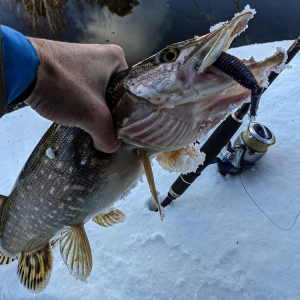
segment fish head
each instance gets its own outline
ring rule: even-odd
[[[232,20],[219,26],[211,32],[203,36],[172,44],[166,47],[159,52],[117,75],[111,82],[108,92],[108,98],[113,99],[109,104],[114,118],[119,138],[135,146],[160,151],[169,151],[181,148],[195,141],[205,134],[233,109],[250,97],[251,92],[239,85],[229,76],[213,65],[222,53],[227,51],[233,39],[247,28],[248,21],[252,18],[255,10],[247,9],[241,13],[237,14]],[[267,67],[261,65],[262,70]]]

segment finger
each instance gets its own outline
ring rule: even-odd
[[[125,57],[124,51],[120,46],[112,44],[107,44],[109,45],[102,45],[103,49],[104,50],[106,54],[105,57],[110,61],[106,63],[112,68],[111,72],[113,75],[113,73],[122,71],[128,67]]]
[[[86,131],[92,136],[93,140],[94,146],[97,150],[109,153],[115,152],[121,145],[121,140],[117,139],[117,134],[114,128],[113,120],[110,112],[107,106],[102,101],[97,101],[96,105],[88,112],[84,119],[84,124],[77,124]]]
[[[118,150],[121,145],[121,140],[117,138],[117,135],[113,126],[113,122],[110,114],[109,113],[109,118],[104,117],[103,119],[107,119],[102,123],[102,127],[97,124],[92,128],[90,133],[92,136],[94,144],[94,146],[97,150],[102,151],[108,153],[112,153]]]

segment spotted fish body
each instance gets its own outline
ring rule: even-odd
[[[92,145],[92,138],[80,128],[62,126],[53,124],[33,152],[21,173],[15,188],[3,210],[0,233],[1,246],[9,256],[17,256],[20,252],[31,250],[49,241],[59,231],[65,227],[84,223],[114,203],[131,185],[142,174],[142,165],[130,147],[125,145],[115,153],[111,154],[96,151]],[[51,146],[56,158],[51,159],[47,156],[46,151]],[[30,204],[30,210],[24,210],[24,203]],[[127,171],[129,167],[131,171],[129,176]],[[41,227],[45,227],[46,231],[41,231]],[[10,235],[6,234],[11,231]]]
[[[83,225],[92,218],[99,225],[106,226],[121,222],[125,216],[119,211],[111,208],[114,202],[122,196],[145,171],[152,194],[160,210],[149,158],[166,151],[175,151],[190,144],[207,132],[226,115],[233,104],[238,105],[250,98],[250,91],[243,87],[237,88],[237,83],[225,73],[212,65],[223,52],[227,50],[233,38],[246,28],[248,21],[254,13],[248,10],[236,16],[229,22],[216,30],[204,36],[168,46],[160,52],[113,77],[107,90],[107,101],[112,113],[119,138],[123,140],[121,148],[113,154],[106,154],[95,150],[90,136],[81,129],[53,124],[38,144],[25,165],[9,197],[0,196],[0,263],[10,263],[14,257],[18,257],[18,276],[23,285],[33,291],[42,291],[49,282],[52,265],[50,242],[55,236],[60,234],[59,244],[62,257],[70,272],[77,278],[84,280],[88,277],[92,269],[92,255],[87,236]],[[245,62],[260,84],[262,75],[267,76],[269,72],[283,62],[283,54],[276,55],[259,64],[252,60]]]

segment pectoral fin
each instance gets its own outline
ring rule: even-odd
[[[177,162],[179,157],[181,156],[183,147],[180,149],[174,151],[164,152],[163,152],[159,154],[156,158],[159,163],[163,169],[168,171],[171,172],[178,172]]]
[[[190,172],[194,172],[197,170],[198,166],[203,164],[205,160],[205,154],[199,150],[199,145],[191,144],[183,148],[173,151],[160,153],[156,158],[159,163],[163,169],[172,172],[183,173],[185,174]]]
[[[17,273],[20,280],[23,285],[29,290],[39,292],[45,289],[50,279],[51,272],[52,266],[52,258],[51,249],[49,243],[39,248],[26,252],[22,252],[19,259],[18,265],[18,269]]]
[[[67,266],[71,274],[82,281],[86,280],[90,274],[92,269],[92,255],[90,245],[85,231],[83,225],[76,225],[66,229],[62,232],[60,240],[60,250],[63,260]]]
[[[152,170],[151,163],[148,152],[146,151],[140,150],[138,153],[138,157],[139,157],[143,165],[147,179],[150,189],[152,195],[155,201],[161,217],[161,220],[163,220],[164,214],[163,215],[163,210],[159,202],[155,185],[154,178]]]
[[[101,213],[93,218],[92,221],[96,223],[101,226],[106,227],[113,226],[113,225],[125,222],[126,218],[125,214],[119,210],[117,209],[116,209],[106,213]]]
[[[13,261],[17,259],[16,258],[12,258],[6,255],[0,251],[0,265],[9,264]]]

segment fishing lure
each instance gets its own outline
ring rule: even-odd
[[[234,80],[241,85],[247,89],[251,90],[251,100],[250,117],[255,117],[263,90],[258,84],[257,80],[249,69],[242,61],[235,57],[225,52],[222,52],[218,59],[214,63],[213,65],[228,75]]]
[[[244,63],[240,60],[234,56],[231,55],[225,52],[222,52],[218,59],[215,61],[213,65],[228,75],[234,80],[241,85],[247,89],[254,91],[259,87],[257,81],[252,73]]]

